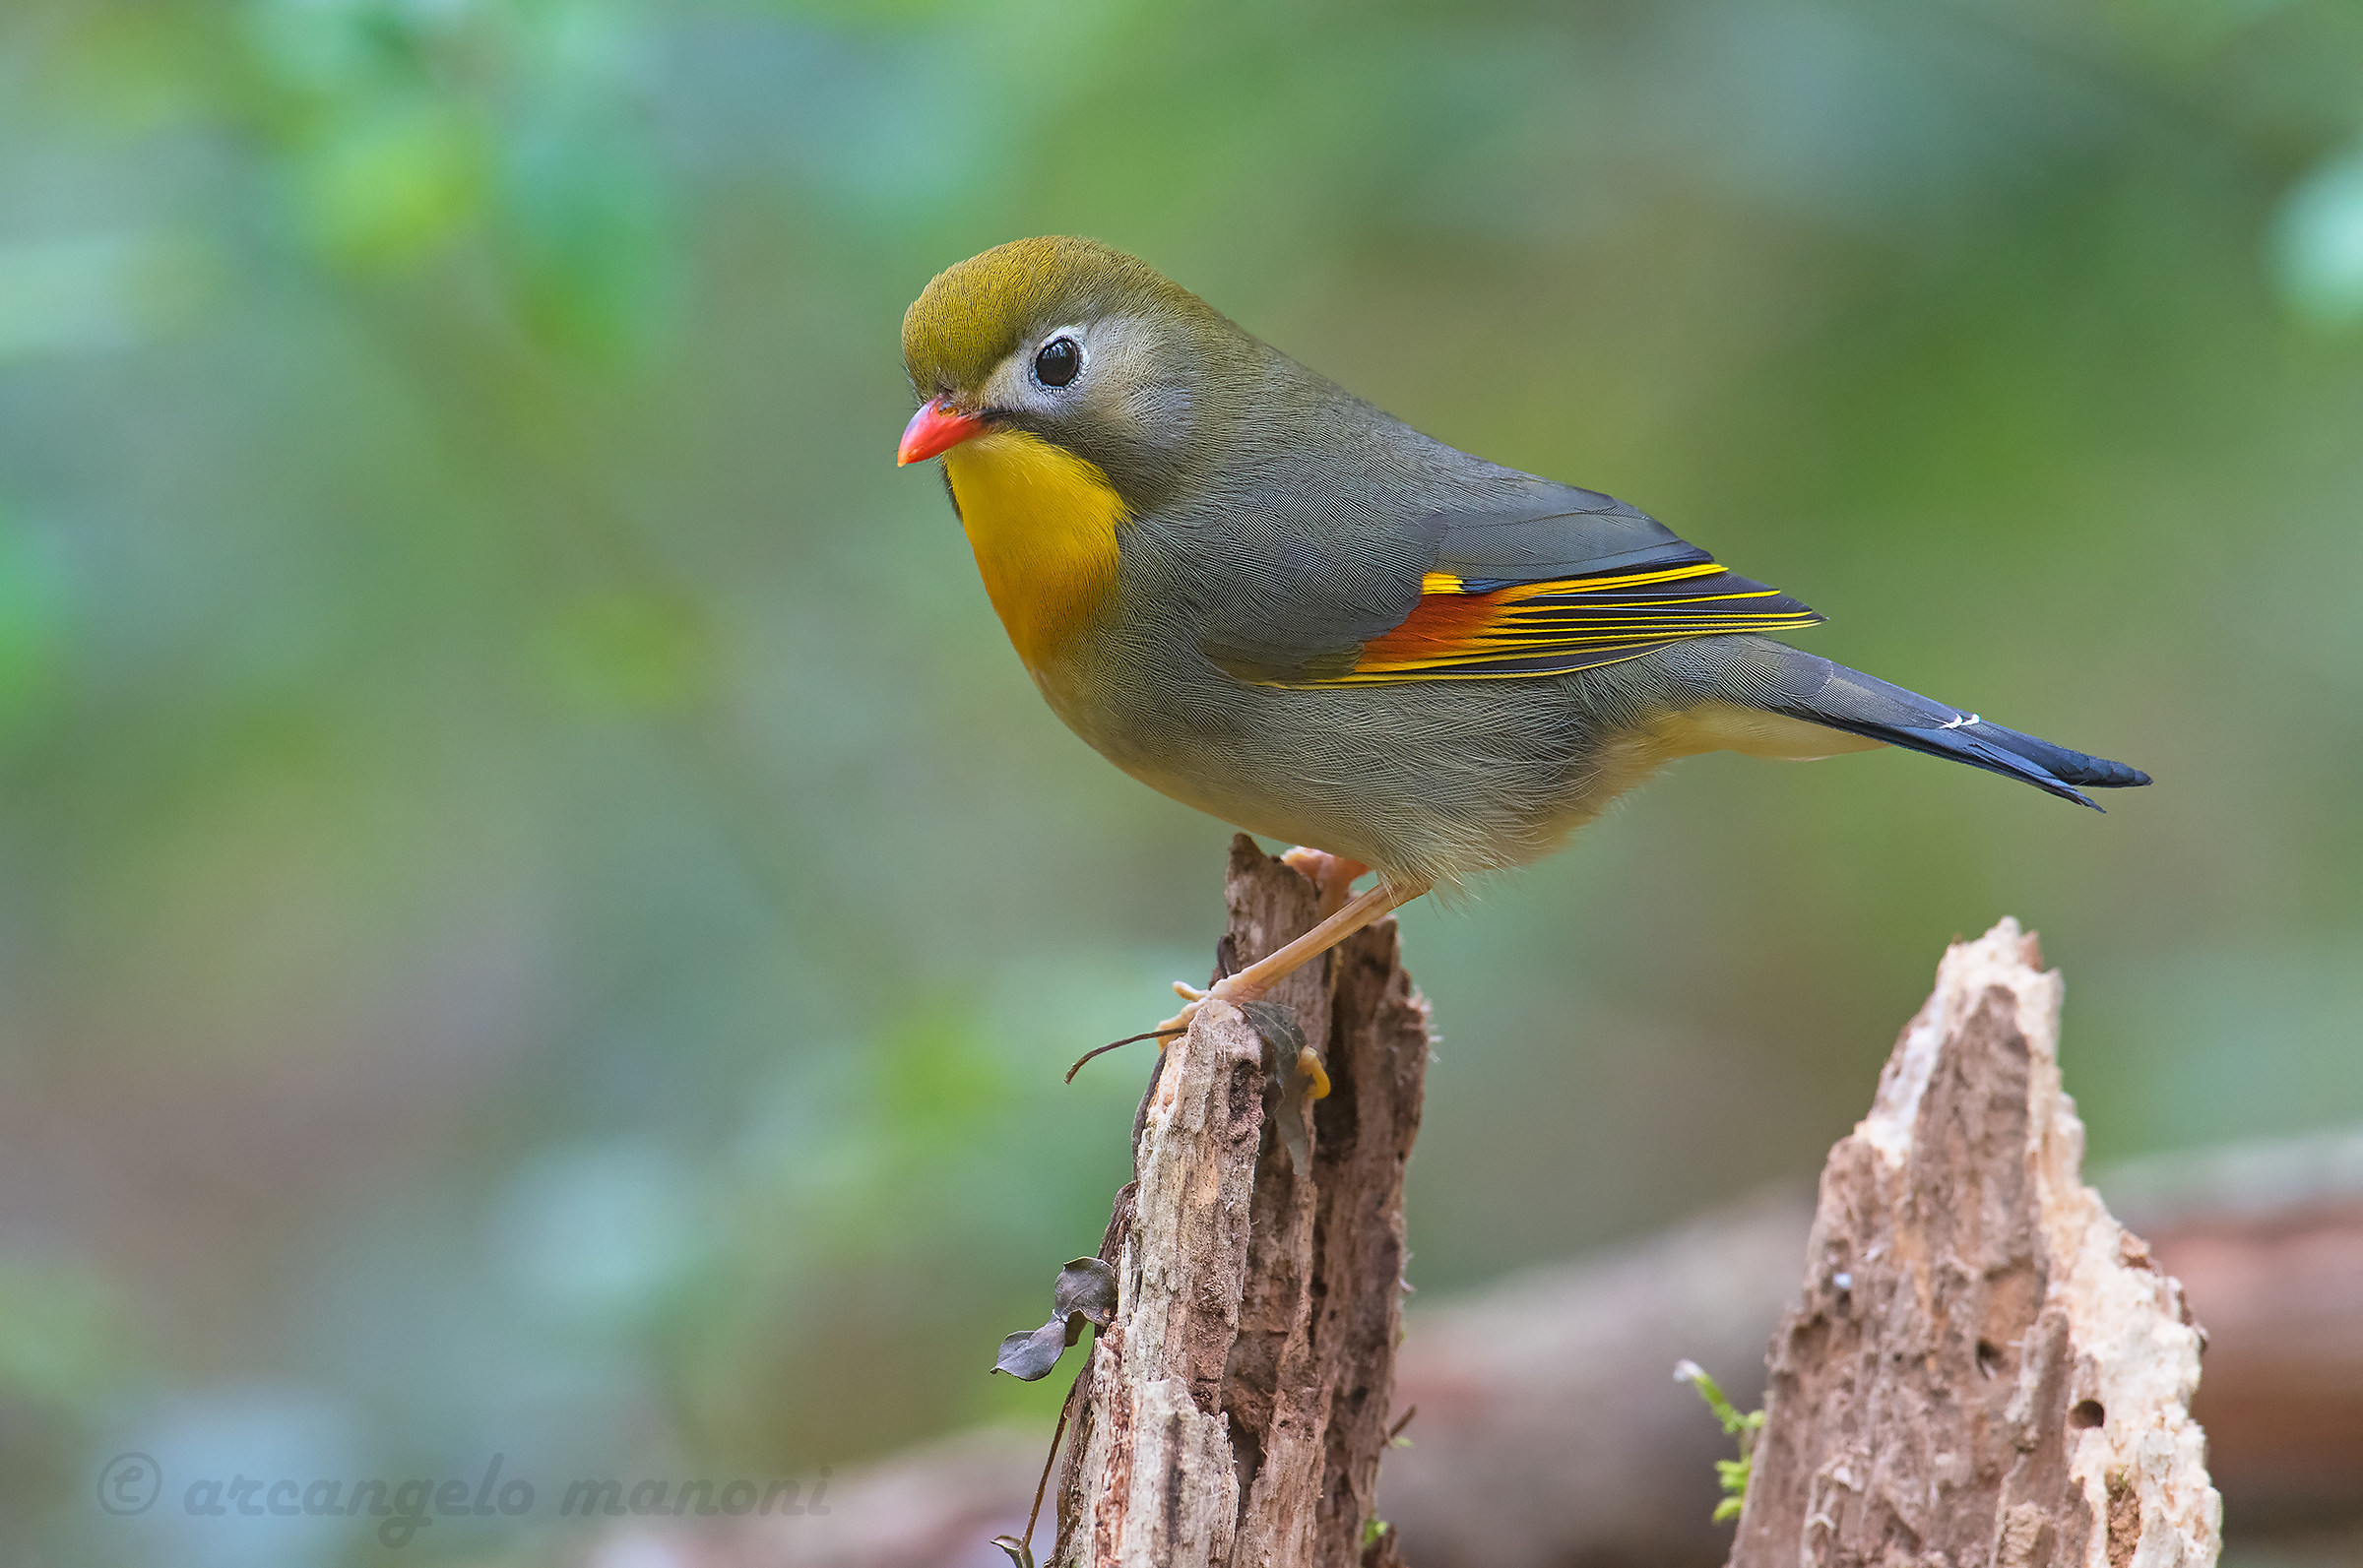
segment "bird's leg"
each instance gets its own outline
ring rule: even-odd
[[[1305,847],[1297,847],[1279,856],[1285,863],[1312,882],[1318,891],[1317,916],[1324,919],[1336,913],[1351,898],[1352,883],[1371,869],[1368,865],[1344,856]]]
[[[1352,899],[1309,931],[1257,962],[1202,990],[1176,981],[1174,989],[1190,1003],[1180,1014],[1159,1027],[1158,1034],[1176,1033],[1188,1026],[1205,999],[1220,999],[1237,1004],[1260,997],[1281,979],[1374,921],[1429,891],[1434,883],[1424,878],[1408,878],[1398,882],[1384,881]]]

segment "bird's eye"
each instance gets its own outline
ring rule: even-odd
[[[1038,380],[1047,387],[1057,388],[1071,383],[1079,372],[1081,363],[1081,352],[1074,341],[1064,336],[1050,340],[1038,352],[1034,368]]]

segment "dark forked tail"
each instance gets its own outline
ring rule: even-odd
[[[1751,639],[1755,646],[1736,663],[1729,677],[1745,689],[1747,701],[1765,710],[2015,778],[2061,797],[2102,809],[2076,786],[2112,788],[2150,784],[2150,776],[2125,764],[2096,758],[1992,722],[1974,713],[1957,710],[1852,669],[1768,640]]]

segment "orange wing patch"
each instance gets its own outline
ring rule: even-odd
[[[1364,644],[1355,671],[1447,657],[1470,646],[1499,615],[1500,607],[1495,596],[1466,594],[1460,579],[1449,574],[1430,573],[1424,578],[1422,597],[1402,623]]]
[[[1653,570],[1524,583],[1465,579],[1448,573],[1427,573],[1421,599],[1402,623],[1366,643],[1352,670],[1318,684],[1364,684],[1418,679],[1512,678],[1577,670],[1639,658],[1684,638],[1798,630],[1823,619],[1808,606],[1707,560]]]

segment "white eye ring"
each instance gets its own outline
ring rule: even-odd
[[[1087,358],[1078,331],[1071,328],[1058,328],[1045,335],[1035,352],[1029,368],[1032,379],[1045,390],[1057,391],[1071,385],[1080,378],[1086,366]],[[1054,356],[1053,350],[1062,347],[1066,352]]]

